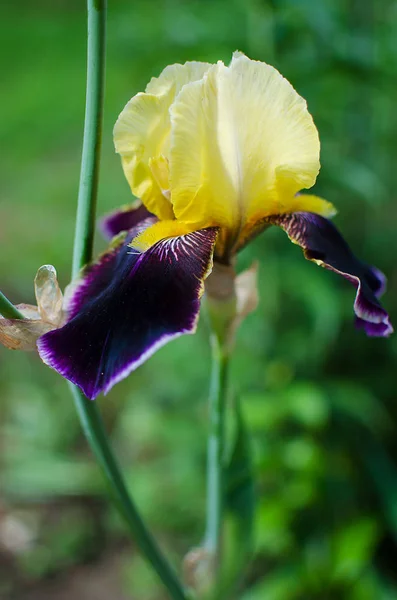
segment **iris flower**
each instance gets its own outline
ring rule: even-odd
[[[341,275],[357,288],[354,306],[357,325],[372,336],[388,336],[392,331],[388,316],[377,300],[384,289],[384,277],[377,269],[367,266],[355,257],[329,218],[336,212],[330,203],[314,195],[299,193],[314,186],[320,167],[318,133],[305,101],[275,68],[236,52],[230,64],[191,62],[166,67],[159,77],[151,79],[144,93],[135,94],[121,113],[114,128],[115,149],[120,154],[125,177],[140,203],[120,210],[104,219],[104,229],[109,238],[116,236],[110,248],[93,264],[86,267],[69,298],[66,325],[47,333],[38,340],[39,353],[45,362],[81,388],[88,398],[94,398],[101,392],[106,392],[172,338],[195,331],[205,280],[215,264],[229,265],[248,242],[272,224],[285,231],[292,242],[301,246],[306,258]]]

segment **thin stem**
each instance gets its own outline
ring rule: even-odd
[[[1,291],[0,293],[0,313],[4,318],[11,319],[24,319],[23,315],[6,297]]]
[[[207,456],[207,520],[205,541],[206,547],[215,557],[219,567],[221,556],[222,526],[224,503],[224,483],[223,479],[225,442],[225,414],[229,357],[224,351],[216,335],[212,334],[211,338],[212,358],[212,373],[209,404],[209,432]]]
[[[83,147],[73,258],[72,277],[76,276],[82,267],[92,259],[96,203],[99,169],[104,89],[106,21],[106,0],[88,0],[88,46],[87,69],[87,92]],[[112,494],[119,509],[126,521],[133,536],[134,541],[156,572],[174,600],[188,600],[177,577],[144,524],[129,494],[119,467],[110,446],[101,416],[95,404],[89,401],[77,387],[70,385],[79,417],[88,442],[110,486]]]
[[[173,599],[178,600],[188,600],[178,579],[157,545],[154,539],[146,527],[138,511],[129,494],[121,473],[108,442],[108,438],[100,415],[94,403],[89,401],[76,386],[70,385],[75,403],[84,432],[94,454],[108,482],[112,495],[119,510],[124,517],[136,543],[142,553],[157,573]]]
[[[72,279],[76,276],[81,268],[91,261],[94,235],[97,192],[98,186],[103,115],[105,72],[106,24],[107,0],[87,0],[88,16],[87,76],[85,118],[82,157],[79,188],[73,256]]]

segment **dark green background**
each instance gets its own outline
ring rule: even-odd
[[[301,600],[305,599],[390,600],[397,597],[397,505],[396,382],[397,338],[370,339],[354,329],[352,310],[354,291],[348,283],[308,262],[280,230],[270,230],[242,253],[238,267],[249,266],[255,257],[260,261],[260,306],[241,328],[232,368],[233,389],[239,393],[252,435],[259,498],[256,542],[257,556],[243,600]],[[391,0],[293,0],[203,0],[189,1],[122,0],[109,2],[106,103],[98,215],[132,199],[112,143],[112,126],[127,100],[168,64],[187,60],[228,61],[235,48],[277,67],[307,100],[322,141],[322,167],[315,192],[333,202],[340,211],[335,221],[360,257],[384,270],[390,282],[384,304],[397,324],[397,185],[397,3]],[[108,598],[150,600],[163,598],[160,587],[125,541],[122,526],[106,501],[106,490],[83,440],[66,384],[34,355],[0,350],[0,598],[8,600],[74,597],[79,600]],[[67,285],[70,269],[83,124],[85,89],[86,22],[84,2],[3,2],[0,9],[1,141],[0,182],[1,289],[15,302],[33,302],[33,277],[40,264],[55,264],[62,286]],[[204,525],[206,414],[209,362],[207,331],[201,322],[197,335],[172,342],[98,403],[105,416],[113,441],[139,506],[178,567],[184,554],[200,541]],[[97,250],[105,246],[98,235]]]

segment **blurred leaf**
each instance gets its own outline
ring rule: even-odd
[[[320,448],[314,441],[307,437],[300,437],[286,441],[283,452],[283,457],[285,465],[290,469],[296,471],[318,473],[322,472],[324,465],[324,458]]]
[[[266,574],[263,578],[260,583],[254,586],[244,594],[242,600],[301,600],[302,587],[300,575],[295,567],[285,567]]]
[[[363,425],[371,431],[378,434],[391,428],[392,424],[388,413],[382,404],[370,391],[358,383],[349,381],[338,380],[328,383],[328,388],[330,401],[333,408],[343,413],[354,420]]]
[[[83,495],[101,493],[104,488],[104,483],[96,465],[78,460],[73,462],[69,459],[44,456],[35,456],[33,460],[25,459],[23,463],[14,463],[11,468],[3,470],[3,488],[6,493],[17,498],[35,499],[63,495]]]
[[[291,416],[293,417],[304,426],[308,428],[313,429],[324,427],[327,422],[329,411],[329,407],[324,393],[321,389],[311,382],[302,382],[296,382],[286,391],[286,400]]]
[[[345,169],[342,170],[335,164],[335,171],[331,173],[336,182],[340,183],[352,192],[358,195],[370,205],[378,207],[386,202],[388,193],[383,182],[373,169],[364,164],[349,158],[345,164]]]
[[[144,559],[138,554],[134,553],[134,554],[125,559],[123,567],[123,576],[125,589],[131,592],[131,598],[136,598],[140,600],[157,600],[159,596],[158,580],[156,575]]]
[[[281,556],[294,546],[294,538],[292,532],[292,528],[293,514],[286,502],[283,502],[280,498],[268,497],[264,495],[257,512],[256,524],[256,545],[257,551],[265,551],[271,556]]]
[[[35,578],[50,575],[58,570],[64,571],[69,566],[80,563],[91,553],[93,545],[98,543],[95,534],[95,520],[91,518],[91,514],[87,514],[87,508],[65,504],[60,511],[57,506],[52,513],[42,515],[41,532],[39,543],[18,556],[18,562],[24,572]],[[95,547],[95,553],[99,549]],[[55,513],[58,518],[54,518]]]
[[[261,432],[277,428],[287,417],[288,408],[285,403],[280,403],[278,393],[269,393],[263,392],[259,393],[244,394],[242,398],[247,426],[251,432]]]
[[[373,519],[368,518],[349,524],[344,524],[334,537],[333,542],[333,578],[336,580],[346,582],[357,580],[372,558],[375,545],[379,537],[379,527]]]

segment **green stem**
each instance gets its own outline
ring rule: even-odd
[[[82,156],[73,254],[72,278],[76,277],[82,267],[91,261],[94,235],[96,206],[99,173],[103,115],[105,72],[106,22],[107,0],[87,0],[88,18],[87,76],[85,118]]]
[[[107,435],[102,420],[95,403],[89,401],[76,386],[70,385],[76,407],[84,432],[94,454],[109,484],[112,495],[119,510],[126,521],[135,542],[142,553],[156,572],[174,600],[188,600],[177,577],[158,547],[156,542],[147,529],[138,511],[129,494],[122,475],[109,445]]]
[[[1,291],[0,293],[0,313],[4,318],[11,319],[24,319],[23,315],[6,297]]]
[[[98,183],[103,108],[104,86],[106,20],[106,0],[88,0],[88,46],[87,69],[87,93],[83,148],[73,257],[72,278],[76,277],[82,267],[92,260],[96,202]],[[103,422],[96,405],[88,400],[79,389],[70,385],[84,433],[109,484],[116,503],[126,521],[133,536],[134,541],[156,572],[174,600],[188,600],[180,583],[174,572],[144,524],[129,494],[122,475],[110,446]]]
[[[212,373],[209,403],[209,432],[207,456],[207,520],[205,541],[207,550],[214,555],[219,570],[221,558],[223,509],[224,509],[224,483],[223,479],[225,443],[225,413],[227,393],[227,385],[229,358],[216,335],[212,334],[211,338],[212,358]]]

